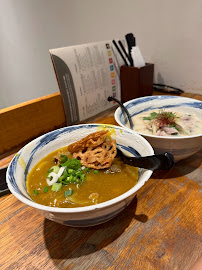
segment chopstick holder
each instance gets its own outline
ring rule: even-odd
[[[121,66],[120,70],[121,90],[121,101],[124,102],[139,97],[147,96],[152,95],[153,91],[153,84],[154,68],[154,64],[148,63],[146,63],[145,66],[139,68],[135,67],[125,66]]]

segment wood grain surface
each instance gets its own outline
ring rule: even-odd
[[[1,226],[0,235],[1,242],[0,249],[0,269],[6,270],[21,269],[35,270],[42,269],[71,269],[75,270],[108,269],[162,270],[189,270],[202,254],[202,195],[201,191],[202,175],[202,150],[191,157],[177,163],[173,169],[167,172],[161,171],[155,171],[152,176],[138,192],[131,204],[120,214],[109,222],[94,227],[84,228],[70,228],[47,220],[34,209],[22,203],[11,194],[0,198],[0,222]],[[116,124],[112,112],[107,112],[93,122]],[[5,166],[10,160],[8,156],[0,162],[0,166]],[[201,96],[189,94],[187,95],[202,100]]]
[[[66,122],[65,117],[62,100],[60,92],[39,98],[13,106],[0,110],[0,126],[1,124],[0,133],[0,156],[9,151],[15,150],[16,146],[23,146],[27,142],[36,137],[54,129],[64,126]]]

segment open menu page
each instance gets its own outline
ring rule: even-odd
[[[108,96],[113,96],[120,100],[121,91],[120,90],[120,66],[124,64],[121,58],[114,47],[112,41],[104,41],[100,42],[87,44],[61,48],[51,49],[50,53],[59,87],[63,100],[66,117],[67,125],[71,125],[87,119],[100,113],[114,106],[114,103],[107,100]]]

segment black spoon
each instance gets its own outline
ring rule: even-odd
[[[155,155],[143,157],[131,157],[125,156],[122,152],[122,151],[117,148],[117,155],[121,157],[124,163],[129,165],[141,168],[143,168],[151,170],[169,170],[173,167],[175,163],[173,155],[170,153],[166,152],[162,154]]]
[[[117,99],[111,96],[109,96],[108,99],[108,101],[112,101],[113,100],[119,104],[122,109],[123,109],[127,116],[129,121],[130,127],[132,130],[134,126],[134,125],[130,115],[126,107],[124,106],[122,102],[121,102]]]

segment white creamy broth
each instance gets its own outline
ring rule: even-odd
[[[191,112],[186,108],[169,108],[171,109],[159,110],[152,110],[138,114],[132,117],[132,120],[134,124],[134,130],[141,133],[145,134],[161,136],[188,136],[200,134],[202,133],[202,121],[195,113]],[[128,128],[130,123],[127,123]]]

